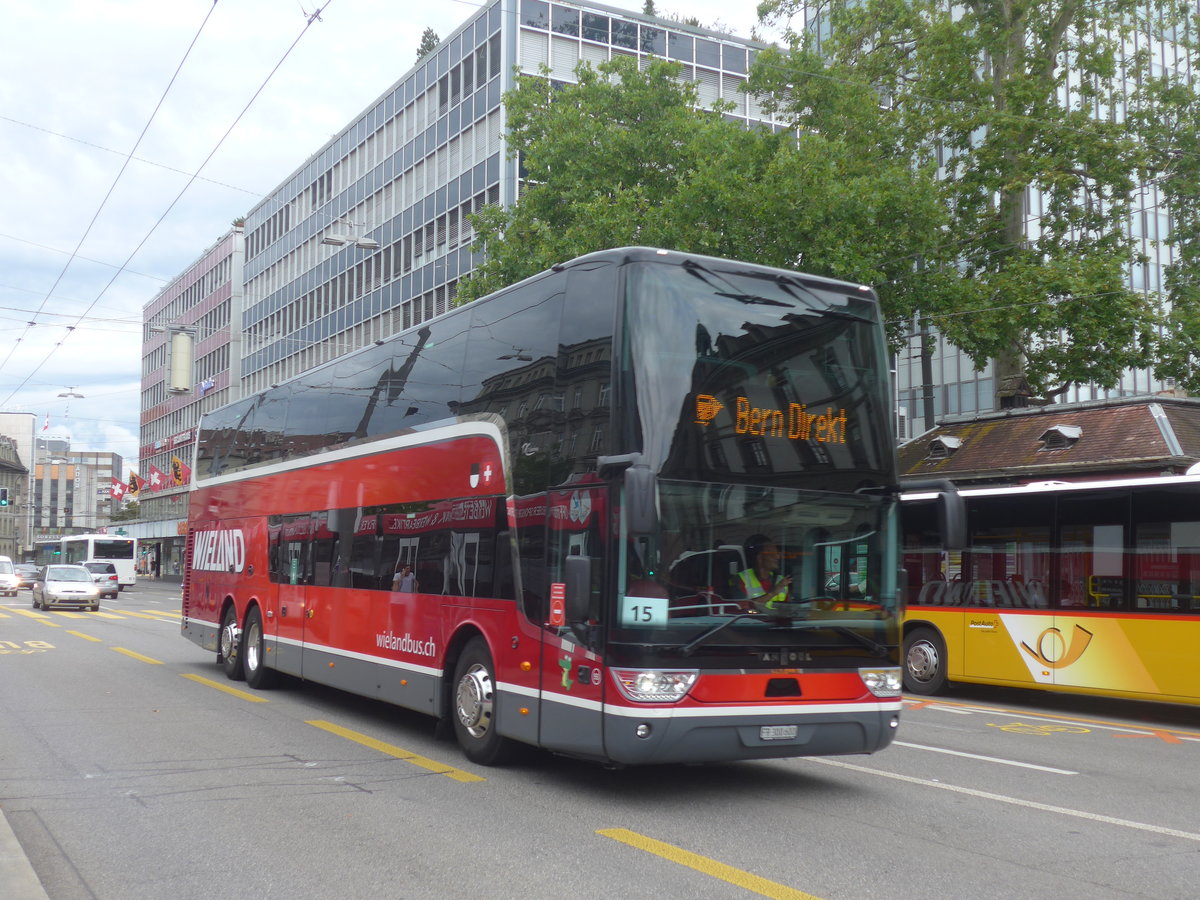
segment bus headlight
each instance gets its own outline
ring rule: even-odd
[[[875,696],[881,698],[892,698],[902,696],[902,673],[900,667],[889,667],[885,668],[859,668],[859,674],[869,691]]]
[[[646,670],[614,669],[613,673],[615,681],[623,696],[630,701],[665,703],[677,702],[685,697],[697,679],[698,670]]]

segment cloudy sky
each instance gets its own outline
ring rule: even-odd
[[[116,452],[137,465],[142,308],[163,286],[223,235],[228,227],[411,68],[425,27],[445,38],[482,4],[463,0],[412,3],[395,0],[323,0],[319,18],[310,21],[318,0],[43,0],[7,5],[0,39],[0,287],[0,410],[35,414],[39,433],[48,418],[50,435],[69,435],[74,449]],[[675,5],[659,0],[658,11],[683,13],[747,37],[756,20],[754,0],[681,0]],[[606,5],[641,11],[642,0],[610,0]]]

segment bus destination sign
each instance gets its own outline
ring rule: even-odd
[[[835,412],[833,407],[827,407],[824,413],[812,413],[806,404],[791,402],[784,408],[754,406],[746,396],[737,396],[733,410],[734,433],[834,444],[845,444],[848,418],[845,408]],[[699,394],[695,396],[696,424],[706,427],[726,406],[713,395]]]

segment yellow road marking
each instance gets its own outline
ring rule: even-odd
[[[162,664],[161,661],[152,658],[121,647],[113,647],[112,649],[117,652],[121,653],[135,659],[151,664]]]
[[[87,618],[86,614],[62,610],[53,610],[55,615],[64,618],[69,618],[80,619]]]
[[[120,612],[123,616],[127,616],[159,621],[157,617],[143,613],[129,610],[124,610]]]
[[[408,762],[438,774],[443,774],[457,781],[466,783],[481,782],[487,779],[473,774],[418,755],[399,747],[383,742],[323,720],[309,720],[308,724],[383,753]]]
[[[116,620],[120,620],[124,616],[99,611],[89,614],[93,617],[97,617]]]
[[[173,612],[164,610],[152,610],[146,610],[144,614],[147,614],[161,618],[179,619],[181,615],[180,611]]]
[[[226,684],[197,675],[185,673],[182,677],[200,684],[211,687],[250,702],[269,702],[267,698],[238,689]]]
[[[101,642],[102,639],[77,631],[68,631],[67,633],[89,641],[97,642]]]
[[[733,867],[623,828],[600,829],[596,833],[695,870],[760,895],[781,900],[818,900],[814,896]]]
[[[49,616],[44,613],[15,608],[12,610],[19,615],[27,617],[39,622],[49,627],[62,627],[51,621]]]

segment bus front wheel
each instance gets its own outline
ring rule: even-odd
[[[274,686],[277,673],[265,665],[265,645],[262,614],[257,605],[248,612],[242,642],[243,667],[247,684],[257,690],[265,690]]]
[[[228,679],[236,681],[244,680],[245,676],[242,659],[242,635],[237,626],[236,610],[231,604],[224,615],[219,637],[218,661]]]
[[[485,641],[478,637],[471,640],[464,649],[455,670],[452,716],[456,737],[466,757],[477,764],[492,766],[506,761],[511,756],[512,742],[499,734],[496,727],[496,695],[494,667]]]
[[[904,687],[912,693],[924,695],[936,694],[945,688],[947,679],[946,670],[947,662],[945,644],[938,632],[932,628],[920,627],[912,630],[906,635],[904,645]]]

